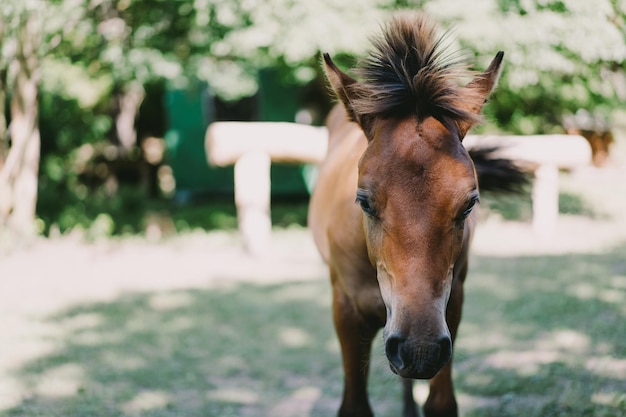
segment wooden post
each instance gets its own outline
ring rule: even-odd
[[[207,131],[205,143],[209,163],[216,166],[225,166],[234,164],[243,154],[252,151],[262,151],[269,155],[273,162],[296,163],[320,163],[326,155],[328,132],[326,128],[285,122],[215,122],[210,125]]]
[[[244,242],[244,246],[248,253],[254,256],[261,256],[267,253],[271,242],[270,192],[270,175],[271,161],[269,155],[260,151],[253,151],[245,154],[239,158],[235,164],[234,178],[235,182],[235,199],[239,229]]]
[[[326,153],[328,136],[326,128],[291,123],[257,122],[215,122],[207,130],[205,145],[210,164],[220,166],[235,165],[235,197],[238,213],[239,226],[247,251],[254,255],[261,255],[269,249],[271,231],[270,208],[270,162],[309,163],[322,163]],[[556,232],[558,216],[558,183],[559,169],[571,169],[590,164],[591,152],[588,142],[582,136],[572,135],[496,136],[476,136],[468,135],[463,142],[466,147],[496,147],[498,156],[514,160],[536,170],[532,193],[533,205],[533,230],[541,237],[550,237]]]
[[[262,256],[269,250],[271,241],[270,195],[271,197],[270,176],[271,162],[296,163],[320,163],[325,157],[327,145],[327,128],[299,124],[280,122],[215,122],[208,127],[205,143],[209,164],[220,166],[235,165],[235,198],[239,228],[247,252],[254,256]]]
[[[556,233],[559,209],[558,205],[559,195],[559,172],[558,167],[554,164],[543,164],[538,166],[534,173],[534,181],[532,189],[532,202],[533,216],[532,221],[533,231],[539,236],[545,238],[552,236]]]

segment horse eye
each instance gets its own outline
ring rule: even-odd
[[[359,203],[362,210],[367,214],[372,215],[374,212],[372,208],[367,200],[359,200]]]
[[[468,217],[475,205],[479,200],[478,197],[473,197],[468,204],[466,208],[462,213],[462,218],[464,219]]]
[[[368,195],[364,191],[360,190],[357,191],[356,201],[360,206],[363,212],[368,215],[374,217],[376,217],[377,214],[375,209],[371,206]]]

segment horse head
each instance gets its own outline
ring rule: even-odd
[[[503,53],[498,53],[486,70],[478,74],[471,73],[442,51],[442,38],[436,32],[436,28],[420,15],[399,15],[374,42],[374,49],[355,71],[356,79],[341,71],[328,54],[324,55],[325,72],[335,93],[346,109],[349,118],[360,126],[369,142],[359,162],[358,181],[355,198],[363,213],[363,226],[370,262],[376,270],[379,287],[386,309],[386,322],[383,334],[386,354],[392,370],[404,378],[431,378],[451,359],[452,339],[446,320],[446,309],[452,289],[455,265],[461,256],[467,256],[472,210],[480,197],[474,164],[461,142],[470,127],[479,120],[482,107],[498,80]],[[469,75],[474,78],[464,86],[462,80]]]

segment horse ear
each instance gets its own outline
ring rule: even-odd
[[[465,86],[469,97],[467,110],[472,113],[478,115],[481,111],[489,96],[496,86],[500,76],[504,53],[503,51],[499,51],[493,59],[487,69],[482,73],[477,76]],[[471,123],[461,123],[461,137],[464,137],[471,126]]]
[[[323,54],[325,72],[333,90],[337,97],[343,104],[351,120],[358,123],[358,118],[354,111],[351,103],[354,95],[351,90],[351,86],[355,85],[357,81],[339,69],[334,63],[328,53]]]
[[[497,84],[501,71],[504,53],[503,51],[499,51],[493,59],[488,67],[484,72],[473,79],[466,87],[467,88],[474,90],[486,97],[491,93]]]

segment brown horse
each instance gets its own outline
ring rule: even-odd
[[[484,179],[491,188],[509,189],[525,182],[524,176],[510,161],[490,159],[491,150],[480,152],[474,162],[462,144],[466,131],[479,120],[482,107],[498,79],[503,53],[499,52],[484,73],[472,74],[444,48],[444,38],[438,36],[436,27],[423,15],[406,13],[396,16],[374,42],[373,52],[356,69],[357,81],[337,68],[328,54],[324,55],[326,73],[334,92],[341,102],[329,115],[329,149],[310,203],[309,223],[319,250],[329,266],[332,285],[334,322],[341,346],[345,380],[339,416],[373,416],[367,394],[368,365],[372,340],[382,326],[386,354],[391,370],[404,379],[404,416],[418,416],[412,392],[412,379],[430,379],[430,392],[424,407],[425,416],[458,416],[451,378],[452,346],[461,317],[464,281],[468,267],[468,251],[475,222],[474,206],[479,201],[479,183]],[[463,87],[460,82],[469,75],[475,77]]]

